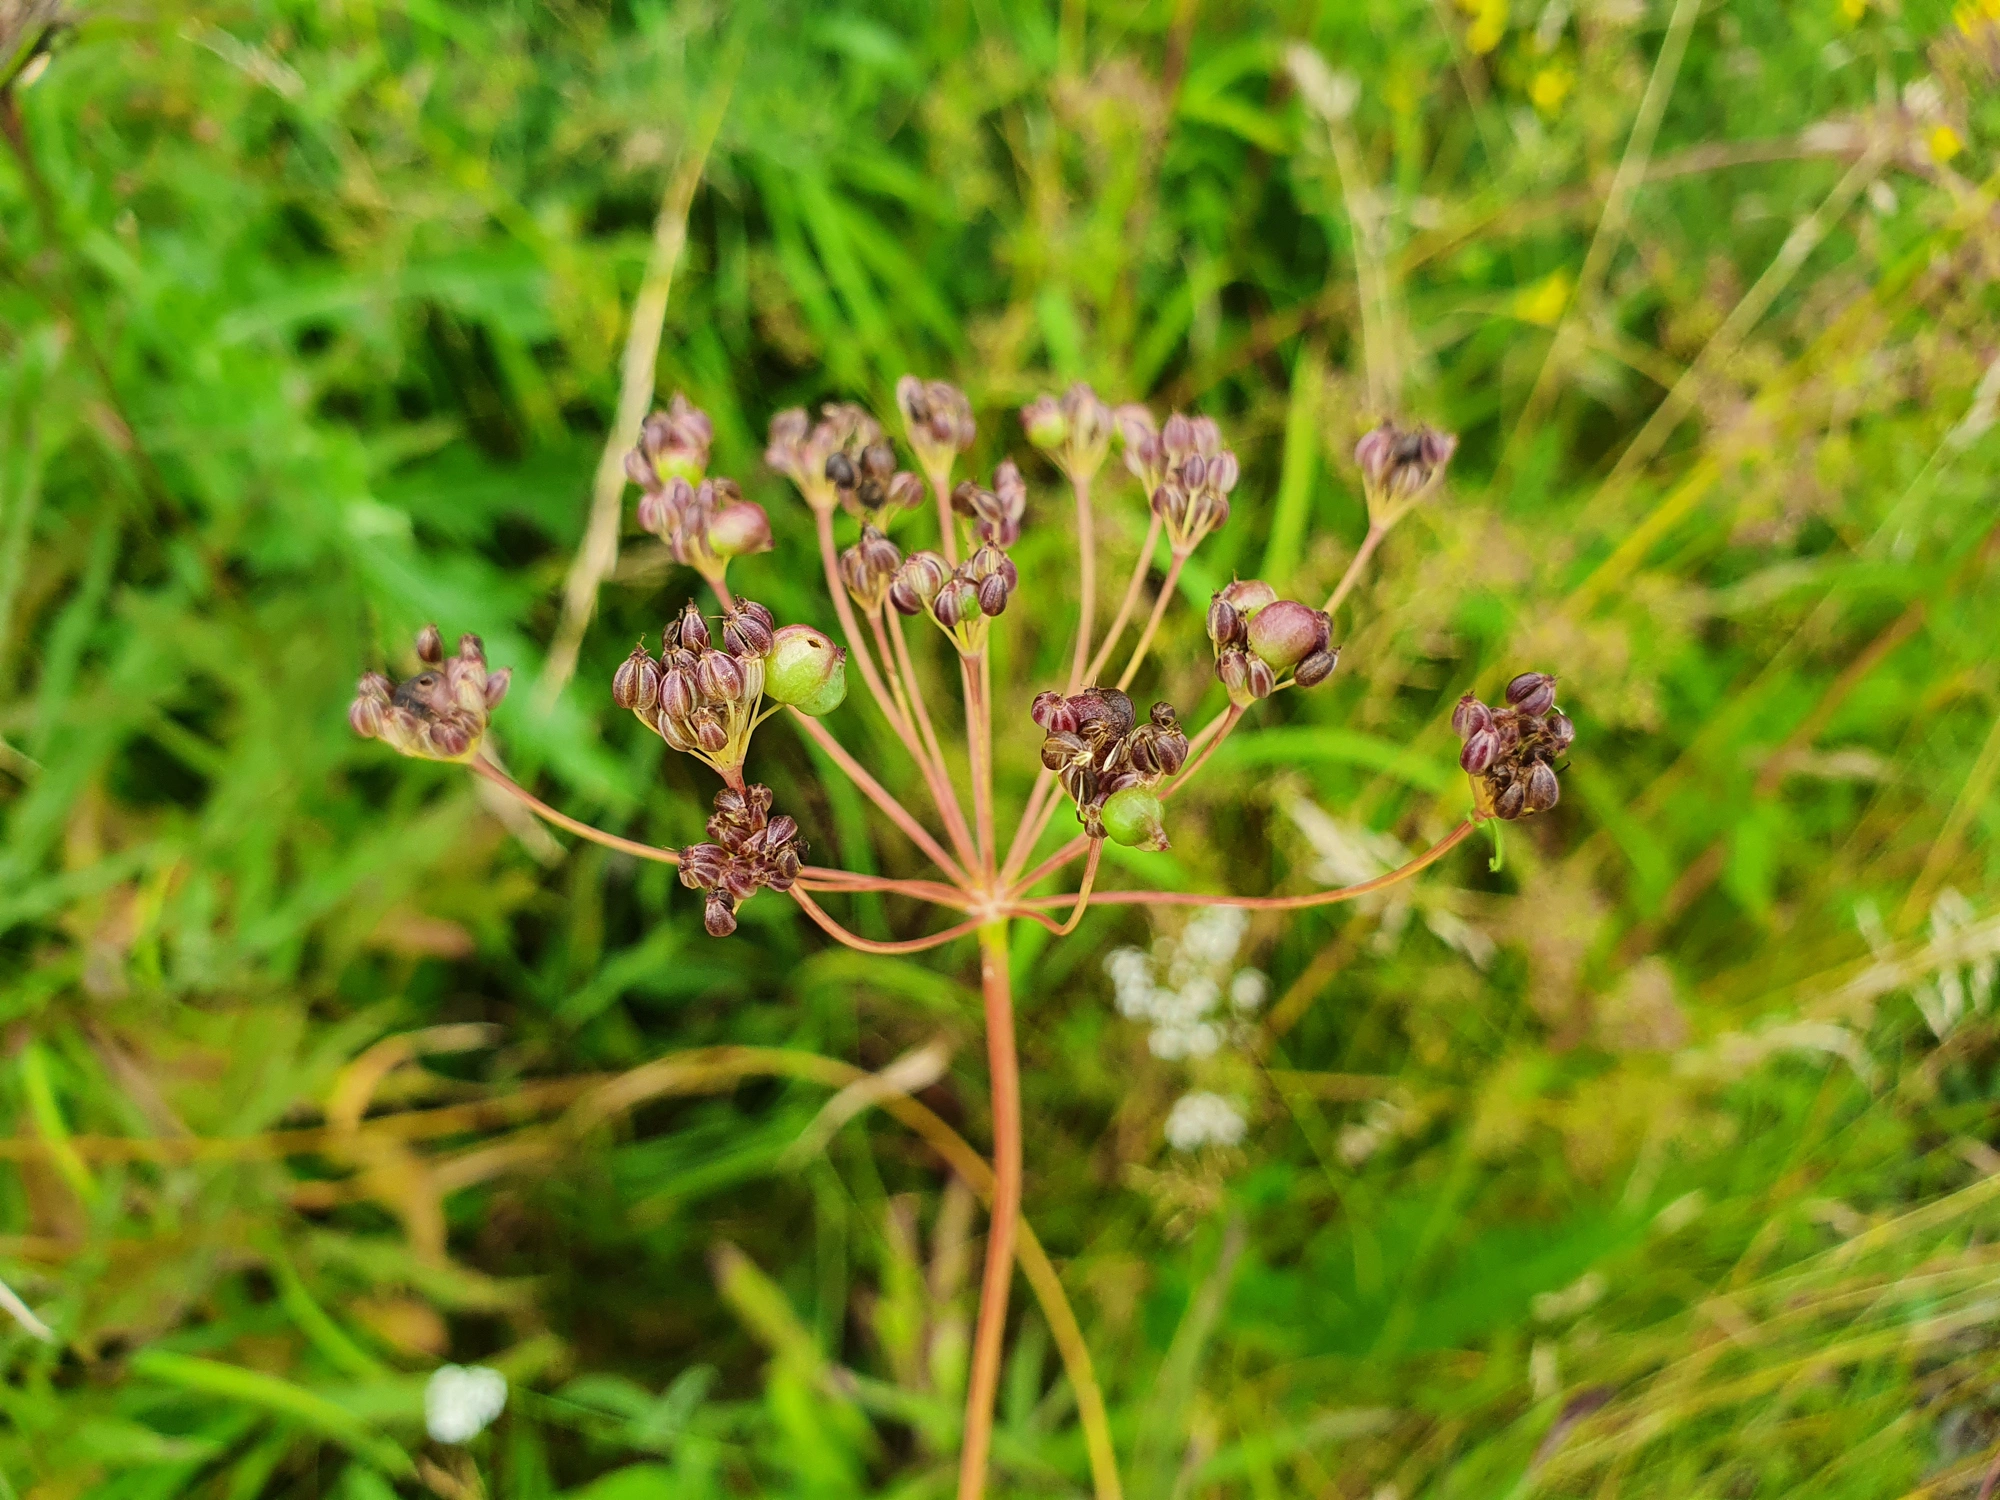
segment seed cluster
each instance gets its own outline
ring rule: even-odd
[[[429,623],[416,636],[415,649],[426,668],[400,684],[375,671],[361,676],[349,712],[350,726],[364,738],[380,738],[405,756],[450,761],[468,761],[478,752],[492,710],[503,699],[511,679],[511,668],[489,673],[480,636],[463,634],[456,654],[446,659],[438,626]]]
[[[630,710],[673,748],[699,757],[718,769],[741,767],[765,685],[765,664],[777,635],[772,614],[760,604],[744,600],[721,617],[722,646],[716,646],[706,619],[691,601],[664,632],[660,658],[654,659],[641,642],[613,676],[612,697],[617,706]]]
[[[853,465],[864,451],[882,440],[882,428],[865,409],[850,401],[824,404],[821,419],[815,424],[802,407],[783,410],[771,417],[765,461],[775,470],[789,477],[814,510],[830,511],[839,500],[839,488],[828,473],[828,464],[836,455]]]
[[[1457,447],[1458,437],[1421,425],[1409,429],[1387,420],[1361,438],[1354,451],[1371,520],[1380,521],[1387,512],[1415,502],[1438,483]]]
[[[1120,842],[1159,850],[1167,847],[1157,799],[1150,791],[1163,777],[1176,774],[1186,762],[1189,746],[1171,704],[1155,702],[1148,723],[1139,724],[1130,697],[1116,689],[1089,687],[1071,697],[1047,690],[1036,697],[1031,710],[1034,721],[1047,732],[1040,756],[1077,807],[1086,832],[1092,838],[1114,837]]]
[[[904,419],[910,444],[927,475],[947,475],[958,454],[970,448],[977,433],[969,399],[961,389],[946,381],[925,381],[907,374],[897,382],[896,393],[897,405]]]
[[[675,560],[719,580],[729,558],[770,549],[773,537],[764,508],[744,499],[739,485],[727,478],[705,478],[714,428],[709,417],[676,392],[667,410],[653,412],[643,424],[638,445],[625,455],[627,477],[643,491],[636,513],[640,526],[665,541]]]
[[[737,928],[736,908],[762,887],[787,892],[798,877],[807,848],[794,819],[787,815],[771,816],[772,794],[768,787],[752,784],[740,789],[725,787],[717,793],[706,829],[712,842],[694,844],[682,849],[679,873],[683,886],[706,892],[704,923],[710,936],[726,937]]]
[[[1114,417],[1124,440],[1126,465],[1147,491],[1153,513],[1162,520],[1171,547],[1178,556],[1191,552],[1207,534],[1225,524],[1230,514],[1229,496],[1241,473],[1236,454],[1222,445],[1220,429],[1213,419],[1174,413],[1156,430],[1150,413],[1140,406],[1120,407]]]
[[[914,553],[901,564],[887,590],[887,601],[900,613],[911,617],[926,612],[964,656],[975,655],[985,647],[988,619],[1003,613],[1019,579],[1016,566],[997,545],[987,542],[955,569],[937,552],[925,550]]]
[[[1476,804],[1481,812],[1509,821],[1553,808],[1559,800],[1560,789],[1555,762],[1566,752],[1576,736],[1572,721],[1555,705],[1556,677],[1542,672],[1526,672],[1509,682],[1505,691],[1506,706],[1493,709],[1468,692],[1455,707],[1451,724],[1464,742],[1459,762],[1471,779]]]
[[[897,470],[894,448],[883,440],[864,445],[856,456],[837,450],[825,460],[824,473],[843,506],[872,527],[885,527],[896,511],[920,505],[925,493],[923,480],[914,473]]]
[[[1114,412],[1088,385],[1080,382],[1069,387],[1060,398],[1045,394],[1020,410],[1022,424],[1031,442],[1044,451],[1073,482],[1084,483],[1093,477],[1106,456],[1114,429]]]
[[[1310,689],[1329,679],[1338,663],[1339,648],[1330,645],[1331,618],[1323,611],[1277,597],[1274,589],[1259,580],[1237,580],[1212,596],[1206,624],[1215,653],[1216,672],[1237,709],[1243,708],[1289,684]]]

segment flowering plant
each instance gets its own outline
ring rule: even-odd
[[[1241,467],[1212,419],[1109,406],[1084,384],[1035,401],[1020,413],[1028,436],[1066,478],[1075,504],[1080,612],[1066,680],[1041,689],[1022,713],[995,714],[989,639],[1021,583],[1011,554],[1027,518],[1027,483],[1013,461],[1001,461],[987,486],[954,474],[978,431],[969,399],[952,384],[904,377],[895,394],[918,473],[903,469],[872,415],[848,402],[773,417],[766,461],[792,481],[811,510],[840,641],[732,592],[729,563],[770,546],[769,517],[732,480],[707,475],[712,423],[682,397],[646,420],[625,471],[642,492],[637,519],[708,583],[720,612],[712,616],[689,600],[663,628],[657,653],[641,642],[612,676],[610,696],[673,749],[701,760],[721,778],[704,843],[656,849],[583,824],[538,801],[481,751],[489,715],[507,689],[507,674],[488,672],[479,638],[467,635],[449,660],[433,625],[416,642],[421,670],[400,685],[375,672],[361,678],[351,724],[406,755],[459,762],[560,827],[628,853],[678,866],[682,883],[703,893],[706,931],[729,936],[741,905],[766,889],[788,897],[835,940],[867,953],[915,953],[978,934],[992,1095],[992,1214],[961,1451],[960,1497],[983,1490],[1020,1207],[1022,1134],[1007,932],[1019,920],[1067,935],[1095,904],[1187,904],[1215,909],[1235,949],[1245,908],[1286,909],[1342,902],[1412,877],[1487,821],[1528,817],[1556,804],[1558,763],[1575,735],[1548,673],[1524,672],[1495,709],[1468,694],[1453,715],[1474,807],[1451,834],[1394,870],[1345,888],[1286,898],[1095,888],[1105,840],[1149,851],[1169,847],[1168,807],[1250,709],[1279,692],[1327,683],[1341,660],[1333,619],[1385,534],[1441,484],[1456,438],[1385,421],[1357,446],[1370,522],[1368,536],[1333,593],[1316,609],[1259,580],[1234,580],[1212,597],[1205,623],[1227,706],[1191,735],[1167,701],[1141,711],[1130,695],[1190,556],[1230,516]],[[808,863],[800,825],[745,773],[756,730],[782,710],[933,864],[937,878],[891,879]],[[1146,538],[1116,611],[1098,635],[1094,483],[1115,442],[1151,513]],[[937,830],[868,771],[823,722],[846,698],[849,665],[917,769]],[[970,815],[944,750],[906,620],[934,626],[960,679]],[[883,942],[852,933],[816,897],[890,891],[953,913],[959,920],[927,934]],[[992,748],[996,728],[1026,717],[1042,731],[1041,770],[1004,848],[997,834]],[[1144,989],[1169,1050],[1212,1045],[1206,1007],[1164,1007],[1136,963],[1116,956],[1122,992]],[[1184,1098],[1168,1128],[1176,1143],[1235,1142],[1243,1123],[1217,1095]],[[1100,1495],[1118,1491],[1101,1406],[1078,1392]],[[1136,615],[1163,539],[1170,562],[1115,682],[1105,681],[1112,658]],[[937,547],[906,552],[889,534],[899,516],[925,508],[934,502]],[[1031,867],[1051,822],[1067,802],[1079,831]],[[1049,897],[1031,893],[1081,862],[1073,893]],[[839,547],[834,524],[842,511],[855,521],[855,540]]]

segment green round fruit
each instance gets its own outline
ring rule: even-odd
[[[776,631],[770,653],[765,659],[765,696],[815,715],[840,704],[845,694],[844,651],[822,632],[805,625],[788,625]],[[825,709],[811,706],[824,701]]]
[[[1143,787],[1128,787],[1108,797],[1102,807],[1100,817],[1107,836],[1119,844],[1152,851],[1167,849],[1168,841],[1163,825],[1163,803],[1151,790]]]
[[[822,716],[839,707],[846,697],[847,687],[843,664],[837,664],[833,675],[814,696],[796,705],[801,712],[814,717]]]

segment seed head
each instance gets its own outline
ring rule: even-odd
[[[1050,691],[1038,695],[1031,710],[1036,723],[1047,731],[1041,752],[1044,767],[1056,773],[1060,784],[1076,805],[1087,834],[1095,839],[1107,836],[1112,801],[1126,791],[1149,792],[1163,777],[1177,774],[1187,761],[1188,743],[1172,705],[1156,702],[1144,724],[1137,723],[1131,699],[1118,690],[1092,687],[1068,697]],[[1142,800],[1129,797],[1118,806],[1127,812],[1126,830],[1141,847],[1166,848],[1157,814],[1148,822],[1140,816]]]
[[[683,394],[676,392],[665,411],[654,411],[643,423],[639,443],[627,460],[627,473],[645,488],[657,488],[666,478],[677,475],[691,482],[699,482],[706,468],[713,439],[713,425],[706,413],[691,405]]]
[[[1507,706],[1493,709],[1468,693],[1455,707],[1451,723],[1464,740],[1459,763],[1471,779],[1476,807],[1484,813],[1508,820],[1546,811],[1559,802],[1560,786],[1556,764],[1574,741],[1575,725],[1554,703],[1556,679],[1547,673],[1522,673],[1507,684]]]
[[[789,891],[800,873],[806,848],[795,821],[786,815],[770,816],[773,795],[767,787],[752,784],[740,792],[728,786],[718,793],[706,828],[711,841],[682,849],[678,876],[684,886],[705,891],[704,925],[711,936],[727,936],[736,929],[736,908],[761,888]]]
[[[658,707],[662,674],[660,667],[641,642],[615,672],[612,685],[612,699],[618,707],[641,714],[649,713]]]
[[[952,493],[953,511],[972,519],[974,532],[982,541],[1003,548],[1011,547],[1019,539],[1026,500],[1026,487],[1017,467],[1010,461],[1003,461],[996,471],[993,489],[987,490],[968,481],[959,484]]]
[[[416,638],[416,652],[425,669],[399,684],[374,671],[361,676],[348,714],[351,727],[364,738],[379,738],[402,754],[416,758],[466,762],[476,757],[492,711],[503,698],[511,679],[511,671],[489,672],[479,636],[462,635],[456,655],[445,657],[438,628],[427,624]]]
[[[880,608],[903,560],[900,550],[874,525],[864,525],[859,542],[841,553],[838,564],[843,583],[855,601],[867,613],[872,614]]]
[[[897,381],[896,396],[911,446],[924,470],[940,483],[947,478],[958,455],[970,447],[977,433],[969,401],[962,390],[944,381],[923,381],[909,374]]]
[[[1540,717],[1554,707],[1556,680],[1551,674],[1528,672],[1517,676],[1508,683],[1505,693],[1508,703],[1522,714],[1529,717]]]
[[[1044,394],[1020,412],[1030,440],[1051,457],[1073,482],[1089,481],[1101,465],[1107,453],[1114,426],[1114,413],[1086,383],[1073,384],[1060,399]]]
[[[1386,509],[1412,502],[1430,491],[1440,481],[1457,445],[1458,437],[1421,425],[1407,429],[1387,420],[1361,438],[1354,453],[1361,470],[1364,494],[1372,519],[1380,519]]]

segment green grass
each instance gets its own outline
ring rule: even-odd
[[[717,464],[772,510],[779,545],[731,577],[784,618],[830,623],[804,508],[760,461],[778,407],[843,396],[885,411],[905,369],[960,380],[980,414],[979,468],[1025,448],[1011,409],[1061,381],[1218,416],[1245,461],[1234,518],[1189,567],[1188,597],[1254,568],[1303,598],[1331,587],[1365,530],[1352,444],[1374,417],[1350,200],[1379,215],[1386,296],[1367,299],[1376,386],[1398,350],[1402,409],[1463,434],[1450,486],[1394,534],[1343,617],[1340,674],[1256,712],[1177,817],[1159,883],[1260,892],[1317,884],[1298,800],[1421,847],[1461,815],[1448,705],[1526,665],[1557,671],[1580,730],[1560,809],[1511,831],[1500,871],[1469,845],[1389,903],[1258,921],[1242,957],[1271,974],[1275,1024],[1202,1064],[1160,1062],[1113,1005],[1102,956],[1180,924],[1125,907],[1016,943],[1028,1130],[1027,1207],[1089,1339],[1132,1497],[1971,1496],[1998,1444],[1992,972],[2000,944],[2000,437],[1995,437],[1994,33],[1975,5],[1724,4],[1697,15],[1644,172],[1541,410],[1529,398],[1600,221],[1673,7],[1494,3],[658,6],[200,3],[77,9],[0,155],[0,1115],[0,1274],[59,1335],[0,1332],[0,1492],[31,1496],[731,1495],[949,1494],[972,1291],[953,1251],[981,1222],[927,1147],[884,1114],[864,1114],[808,1160],[789,1152],[828,1090],[775,1077],[651,1102],[583,1132],[549,1126],[590,1080],[694,1048],[747,1043],[876,1065],[941,1034],[955,1058],[926,1102],[980,1145],[986,1088],[969,943],[914,961],[853,956],[766,896],[718,943],[669,870],[517,838],[453,768],[398,761],[345,728],[351,684],[433,618],[518,670],[495,731],[515,774],[570,811],[656,843],[694,838],[710,788],[607,700],[614,664],[695,588],[692,575],[638,565],[606,587],[575,683],[544,712],[530,688],[555,627],[661,192],[708,111],[727,103],[670,303],[657,383],[713,413]],[[1003,799],[1019,799],[1036,762],[1024,695],[1067,660],[1067,499],[1039,461],[1001,658]],[[1084,1442],[1046,1324],[1020,1288],[994,1456],[999,1494],[1088,1494]],[[774,724],[758,764],[823,858],[912,873],[911,855]],[[421,1378],[444,1359],[507,1371],[509,1411],[463,1452],[423,1440]],[[1216,702],[1198,608],[1172,613],[1143,687],[1186,707]],[[1176,1155],[1161,1124],[1190,1086],[1234,1096],[1252,1122],[1240,1151]],[[1284,64],[1299,40],[1360,81],[1343,166]],[[1104,498],[1110,589],[1131,563],[1145,513],[1122,479]],[[319,1127],[371,1060],[385,1064],[359,1141]],[[832,722],[867,758],[891,756],[855,708]],[[893,903],[852,909],[864,932],[917,931]],[[411,1110],[468,1105],[450,1134],[413,1134]]]

